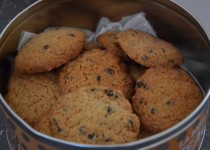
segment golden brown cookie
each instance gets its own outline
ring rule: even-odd
[[[62,139],[66,140],[80,143],[95,144],[101,144],[103,145],[124,143],[132,141],[137,140],[139,133],[140,124],[137,116],[132,112],[132,108],[129,102],[123,95],[120,91],[110,90],[112,89],[101,87],[89,87],[87,88],[81,88],[77,90],[62,96],[58,99],[58,103],[52,108],[49,119],[50,124],[50,128],[53,136]]]
[[[134,83],[132,77],[127,73],[126,69],[122,64],[119,58],[108,51],[106,50],[95,49],[93,50],[86,51],[82,54],[76,59],[72,61],[65,65],[62,71],[60,72],[59,77],[59,87],[62,93],[64,94],[75,90],[81,87],[86,86],[103,86],[111,88],[117,90],[121,90],[126,97],[126,98],[130,99],[133,94],[134,90]]]
[[[33,126],[34,122],[36,122],[39,117],[44,114],[48,112],[52,105],[54,105],[58,95],[58,86],[56,81],[54,75],[53,75],[49,73],[48,74],[44,74],[24,75],[12,74],[12,75],[9,81],[8,88],[8,93],[6,97],[6,99],[9,104],[14,111],[22,118],[31,125]]]
[[[50,30],[39,34],[27,42],[19,51],[16,57],[14,62],[15,70],[20,73],[33,73],[46,72],[58,67],[62,65],[68,61],[73,59],[77,57],[80,53],[83,47],[85,40],[85,36],[83,32],[76,30],[68,30],[60,29],[58,30]]]
[[[183,63],[183,58],[181,54],[178,49],[171,44],[163,40],[156,38],[149,34],[144,32],[130,29],[122,32],[118,33],[117,38],[118,38],[118,42],[121,47],[128,56],[135,61],[140,64],[147,67],[164,66],[175,66]]]
[[[107,32],[106,32],[98,36],[96,40],[97,40],[97,42],[101,44],[104,48],[108,50],[113,54],[119,57],[124,60],[127,60],[128,58],[128,57],[124,52],[119,46],[117,42],[117,34],[120,32],[113,31],[109,31]]]
[[[167,129],[172,126],[178,123],[192,112],[200,103],[203,98],[202,92],[201,91],[188,73],[179,67],[174,68],[166,67],[158,67],[156,68],[152,68],[147,70],[144,75],[139,78],[136,84],[136,92],[133,98],[132,103],[133,108],[138,115],[140,119],[143,128],[151,133],[157,133]]]
[[[44,114],[38,118],[36,122],[34,122],[34,127],[33,125],[34,129],[35,129],[40,132],[50,136],[52,136],[52,133],[50,128],[49,117],[49,112],[48,110],[47,114]]]

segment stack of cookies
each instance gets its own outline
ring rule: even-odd
[[[203,97],[202,93],[195,82],[189,74],[184,70],[180,66],[184,61],[182,56],[180,52],[176,47],[169,43],[163,40],[154,37],[144,32],[133,30],[128,30],[118,34],[117,39],[118,43],[124,52],[133,60],[139,64],[143,66],[147,67],[144,73],[140,75],[136,81],[135,92],[134,96],[132,98],[132,103],[133,109],[140,119],[141,125],[142,130],[150,134],[154,134],[163,131],[176,124],[189,115],[199,104],[202,101]]]
[[[97,44],[86,42],[84,33],[78,30],[61,29],[42,32],[28,41],[19,51],[15,59],[13,72],[10,78],[8,86],[8,92],[5,98],[14,111],[28,123],[37,130],[48,135],[58,138],[74,142],[92,144],[119,144],[134,141],[140,138],[160,132],[174,125],[183,119],[193,111],[199,104],[203,97],[201,92],[194,81],[189,74],[179,67],[183,62],[183,58],[178,49],[168,42],[156,38],[142,31],[130,30],[119,32],[107,32],[97,37]]]

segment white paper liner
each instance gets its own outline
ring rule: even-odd
[[[102,34],[107,31],[122,31],[128,29],[134,29],[144,31],[156,37],[157,37],[156,33],[153,28],[150,24],[145,17],[145,13],[142,12],[128,16],[123,17],[120,21],[114,22],[110,21],[108,18],[104,17],[101,18],[98,24],[95,32],[89,31],[91,30],[77,28],[63,27],[51,27],[46,29],[45,31],[51,30],[56,28],[57,29],[61,28],[64,29],[76,29],[80,30],[84,32],[86,36],[86,40],[96,42],[96,39],[98,35]],[[30,39],[37,35],[36,34],[31,32],[23,31],[21,35],[18,47],[18,50]]]

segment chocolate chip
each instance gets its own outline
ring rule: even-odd
[[[113,73],[115,73],[113,69],[109,68],[105,68],[105,70],[108,74],[113,75],[115,74]]]
[[[167,101],[166,104],[168,106],[172,106],[173,104],[173,102],[171,101]]]
[[[107,111],[109,114],[113,111],[111,106],[108,106]]]
[[[68,111],[68,107],[67,106],[63,106],[62,111],[63,109],[63,112],[67,113]]]
[[[49,47],[49,45],[44,45],[43,48],[45,50],[47,50]]]
[[[126,120],[128,121],[128,126],[131,128],[133,128],[133,123],[130,119]]]
[[[114,96],[114,94],[112,90],[110,89],[105,89],[104,91],[107,96]]]
[[[156,114],[157,110],[156,108],[152,108],[151,111],[152,114]]]
[[[97,74],[96,79],[99,83],[101,81],[101,77],[102,76],[98,75]]]
[[[93,140],[95,138],[95,134],[94,133],[92,134],[88,134],[88,138],[89,140]]]
[[[62,130],[59,126],[57,120],[53,118],[53,123],[56,127],[57,128],[57,132],[61,132]]]
[[[153,49],[149,47],[146,47],[145,49],[149,54],[153,53]]]
[[[168,61],[169,64],[174,64],[174,60],[171,59],[169,60]]]
[[[136,83],[136,87],[139,88],[141,88],[146,89],[146,85],[147,86],[143,81],[140,81]]]
[[[111,139],[107,137],[105,138],[104,139],[105,142],[110,142],[111,140]]]
[[[92,93],[93,92],[97,90],[94,88],[91,89]]]
[[[85,126],[82,126],[79,128],[79,132],[83,135],[87,134],[86,133],[85,128]]]
[[[163,47],[162,49],[163,53],[165,53],[165,49]]]
[[[75,35],[71,33],[69,33],[65,35],[75,37]]]
[[[145,55],[140,58],[144,61],[147,61],[149,59],[148,56]]]

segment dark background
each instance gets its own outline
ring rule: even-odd
[[[14,17],[21,11],[28,6],[36,1],[37,0],[0,0],[0,34],[2,31],[12,18]],[[9,149],[7,145],[4,129],[4,128],[5,127],[1,126],[1,122],[3,122],[3,118],[1,112],[0,113],[0,150],[7,150]],[[204,142],[202,146],[201,150],[210,150],[210,115],[209,113],[207,124],[207,128],[205,137]]]

